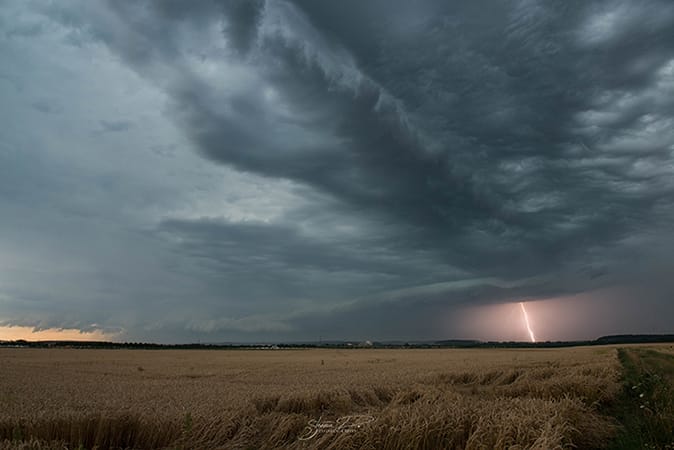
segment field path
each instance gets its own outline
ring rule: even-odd
[[[618,356],[623,368],[624,391],[612,409],[611,414],[615,416],[624,428],[610,448],[621,449],[649,448],[654,449],[674,449],[674,355],[648,348],[618,348]]]

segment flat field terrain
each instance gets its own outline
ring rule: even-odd
[[[608,346],[555,349],[390,349],[226,350],[105,350],[0,348],[0,448],[437,448],[603,448],[619,433],[621,426],[607,411],[615,404],[623,390],[623,370],[617,348]]]

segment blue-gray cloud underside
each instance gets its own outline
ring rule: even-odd
[[[559,296],[610,286],[648,284],[653,298],[665,303],[674,211],[674,5],[666,1],[631,2],[613,1],[546,3],[529,2],[265,1],[182,2],[173,1],[56,4],[40,10],[45,19],[76,31],[73,45],[102,44],[127,67],[167,96],[165,114],[205,164],[228,167],[241,175],[290,184],[294,201],[270,217],[238,220],[217,214],[173,215],[167,193],[147,200],[169,206],[155,220],[131,225],[130,238],[118,231],[120,245],[135,243],[155,255],[148,279],[176,287],[167,293],[120,269],[120,279],[133,279],[120,294],[137,300],[116,300],[135,313],[108,316],[91,313],[82,322],[124,328],[130,334],[180,340],[206,334],[214,339],[372,335],[394,338],[398,329],[405,338],[452,336],[436,318],[459,306]],[[143,126],[123,117],[102,117],[92,124],[92,136],[117,136],[142,132]],[[67,113],[68,106],[33,97],[29,103],[43,118]],[[39,307],[59,323],[58,291]],[[16,308],[24,323],[35,323],[39,314]],[[114,301],[114,295],[92,294],[87,302]],[[31,164],[16,156],[9,160],[31,172]],[[26,286],[13,286],[14,295],[31,296]],[[122,263],[137,250],[114,256]],[[10,179],[15,170],[0,166]],[[30,27],[13,34],[31,35]]]

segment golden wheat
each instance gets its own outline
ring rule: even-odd
[[[599,407],[611,401],[619,392],[619,367],[613,347],[559,349],[337,350],[281,350],[271,351],[0,349],[0,449],[95,448],[422,448],[599,448],[607,442],[616,428],[611,419],[600,414]],[[365,422],[347,425],[351,417],[368,417]]]

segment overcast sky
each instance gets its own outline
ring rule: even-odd
[[[674,332],[674,3],[670,1],[312,1],[55,1],[5,0],[0,9],[0,325],[92,331],[119,339],[169,342],[328,339],[526,339],[516,302],[528,300],[539,339],[581,339],[612,333]]]

